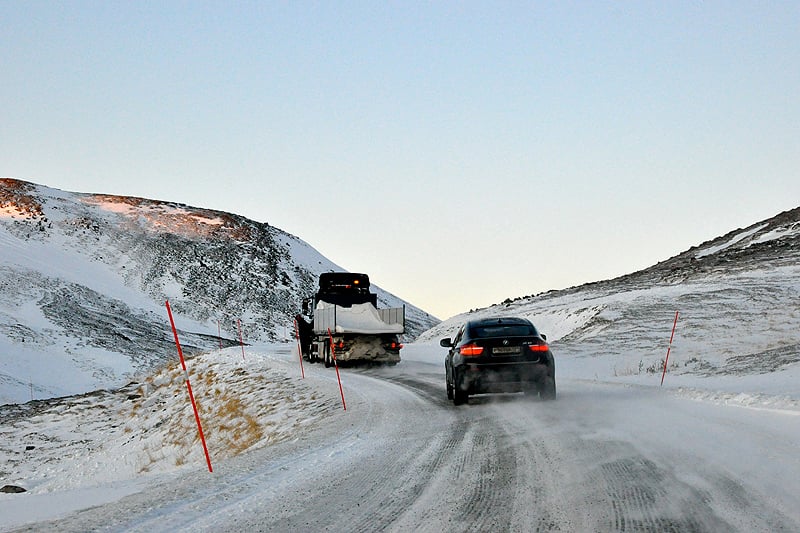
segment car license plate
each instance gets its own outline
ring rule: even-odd
[[[518,354],[520,351],[519,346],[510,346],[508,347],[494,347],[492,351],[493,354],[507,355],[508,354]]]

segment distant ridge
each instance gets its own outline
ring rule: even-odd
[[[551,293],[558,293],[578,291],[593,287],[602,287],[621,283],[650,285],[661,282],[673,282],[698,278],[713,274],[728,274],[738,271],[775,267],[800,262],[800,207],[778,213],[770,218],[753,224],[747,227],[733,230],[719,237],[704,242],[670,258],[645,269],[606,280],[591,282],[558,291],[547,291]]]
[[[721,375],[744,376],[783,371],[800,364],[800,207],[743,228],[734,230],[643,270],[615,278],[508,300],[450,318],[421,335],[418,341],[430,343],[451,335],[466,319],[491,316],[523,316],[531,319],[548,337],[559,360],[572,365],[573,374],[591,378],[593,365],[613,367],[617,376],[662,371],[667,341],[676,311],[681,314],[668,370],[702,376]]]

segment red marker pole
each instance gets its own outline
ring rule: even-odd
[[[676,311],[671,335],[665,359],[662,375],[661,382],[661,386],[663,386],[664,379],[667,367],[669,357],[673,340],[679,313],[680,312]]]
[[[298,355],[300,363],[301,373],[302,378],[304,379],[304,372],[302,354],[302,348],[300,339],[299,335],[299,331],[297,321],[295,318],[294,323],[295,332],[297,343],[298,351]]]
[[[336,360],[334,344],[330,328],[328,328],[328,332],[332,357],[333,359],[339,385],[341,397],[343,405],[343,408],[346,412],[346,407],[345,398],[343,393],[343,389],[340,377],[337,360]]]
[[[209,472],[213,472],[211,462],[202,427],[198,411],[192,390],[187,369],[179,341],[178,336],[170,306],[168,301],[166,301],[166,307],[172,328],[177,349],[184,374],[184,377],[191,403],[193,408],[200,438],[204,451]]]
[[[241,324],[239,319],[237,319],[237,325],[240,341],[240,343],[242,351],[243,360],[245,360],[245,351],[243,341],[241,328]]]

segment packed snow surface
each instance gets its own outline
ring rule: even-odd
[[[344,307],[321,301],[317,304],[317,310],[329,318],[328,322],[335,325],[335,333],[368,334],[376,334],[385,333],[400,334],[404,332],[404,324],[398,323],[388,323],[383,320],[374,306],[369,303],[355,304],[349,307]]]
[[[101,528],[138,531],[262,529],[278,531],[303,529],[307,521],[333,531],[388,527],[392,530],[465,531],[472,527],[441,511],[441,496],[462,499],[485,485],[477,499],[498,510],[522,500],[545,502],[545,508],[522,507],[507,518],[476,513],[469,523],[481,529],[501,524],[524,530],[543,524],[569,531],[620,529],[621,524],[642,523],[654,531],[669,522],[699,531],[758,529],[765,526],[800,527],[800,466],[796,452],[800,436],[800,396],[795,385],[800,377],[797,367],[745,381],[737,393],[736,380],[668,374],[664,387],[655,374],[613,375],[603,360],[586,360],[553,342],[558,368],[559,399],[554,402],[532,402],[515,395],[476,397],[460,409],[445,400],[442,365],[444,350],[433,344],[416,343],[403,350],[403,360],[397,367],[374,370],[341,369],[341,393],[333,370],[300,362],[293,344],[227,349],[193,357],[187,363],[214,469],[209,473],[178,362],[141,383],[132,384],[122,390],[2,408],[0,446],[5,482],[28,488],[25,494],[0,494],[0,529],[6,531],[25,526],[73,531]],[[314,506],[315,491],[326,489],[341,495],[327,506]]]

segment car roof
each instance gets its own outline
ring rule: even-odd
[[[489,325],[509,324],[520,324],[533,325],[530,321],[524,318],[516,317],[494,317],[490,318],[475,319],[467,322],[467,327],[477,327]]]

